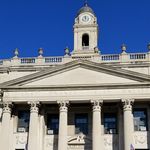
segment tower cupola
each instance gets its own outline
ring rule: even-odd
[[[73,55],[76,54],[92,54],[92,56],[95,52],[95,48],[98,47],[98,29],[97,18],[94,12],[90,6],[85,2],[84,6],[80,8],[75,19],[74,28],[74,49],[72,53]]]

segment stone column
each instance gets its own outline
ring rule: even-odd
[[[96,101],[91,101],[93,105],[93,121],[92,125],[93,123],[92,128],[92,150],[96,150],[103,149],[103,142],[102,138],[101,123],[101,111],[102,101],[100,100],[94,100]]]
[[[124,150],[129,150],[132,143],[133,146],[133,139],[134,125],[133,120],[132,107],[134,100],[132,99],[124,99],[122,100],[123,104],[124,120]]]
[[[2,120],[2,121],[1,136],[0,134],[1,138],[0,145],[1,148],[0,149],[7,150],[9,150],[10,143],[9,140],[10,139],[9,136],[11,131],[10,130],[10,125],[11,113],[12,103],[10,102],[4,102],[3,105]]]
[[[59,101],[58,104],[60,105],[59,112],[59,130],[58,145],[58,150],[67,150],[68,145],[67,136],[68,136],[67,133],[68,119],[67,115],[68,117],[68,108],[67,106],[69,102],[67,101]]]
[[[38,136],[39,132],[39,119],[38,115],[39,109],[39,102],[28,102],[28,105],[29,103],[31,107],[30,108],[30,119],[29,128],[28,143],[28,150],[37,150],[39,146]]]

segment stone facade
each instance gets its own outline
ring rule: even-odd
[[[98,38],[98,26],[96,16],[91,8],[86,4],[80,10],[75,20],[74,29],[74,50],[70,53],[68,47],[65,51],[65,55],[58,57],[43,57],[43,50],[39,48],[39,56],[35,58],[18,58],[19,53],[16,48],[15,55],[12,59],[0,60],[0,99],[1,103],[0,108],[0,149],[5,150],[100,150],[128,150],[133,149],[146,150],[150,149],[150,98],[150,53],[126,53],[126,46],[122,45],[122,54],[106,55],[102,55],[98,48],[97,42]]]

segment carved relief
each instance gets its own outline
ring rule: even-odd
[[[45,149],[48,150],[57,150],[58,148],[58,138],[57,138],[52,135],[51,136],[47,136],[45,139]]]
[[[104,140],[104,144],[106,147],[110,146],[108,147],[112,146],[113,143],[112,138],[105,137]]]
[[[47,148],[52,147],[53,147],[53,140],[51,139],[46,139],[46,146]]]
[[[82,133],[79,134],[74,136],[70,138],[69,137],[68,143],[71,144],[85,144],[86,141],[87,143],[88,138],[86,138],[86,136]]]
[[[81,134],[77,136],[77,141],[80,142],[84,142],[85,135],[83,134]]]
[[[27,136],[25,135],[16,135],[16,143],[17,145],[22,144],[20,145],[24,144],[23,145],[27,144]]]
[[[104,144],[105,150],[113,150],[113,148],[118,149],[118,136],[116,135],[105,135],[104,138]]]
[[[147,143],[147,136],[145,135],[134,135],[135,143],[136,144],[143,144]]]

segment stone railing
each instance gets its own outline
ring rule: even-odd
[[[31,65],[38,66],[55,65],[64,64],[64,63],[79,59],[89,60],[100,63],[127,63],[128,64],[133,63],[131,64],[138,63],[143,63],[145,62],[150,63],[150,54],[149,52],[147,53],[128,53],[114,54],[110,54],[91,56],[81,56],[76,57],[72,56],[66,56],[48,57],[37,57],[25,58],[21,58],[15,57],[10,59],[0,60],[0,66],[4,67],[15,66],[27,66]]]
[[[102,55],[101,57],[102,61],[119,61],[120,59],[120,55],[118,54],[114,54],[110,55]]]

